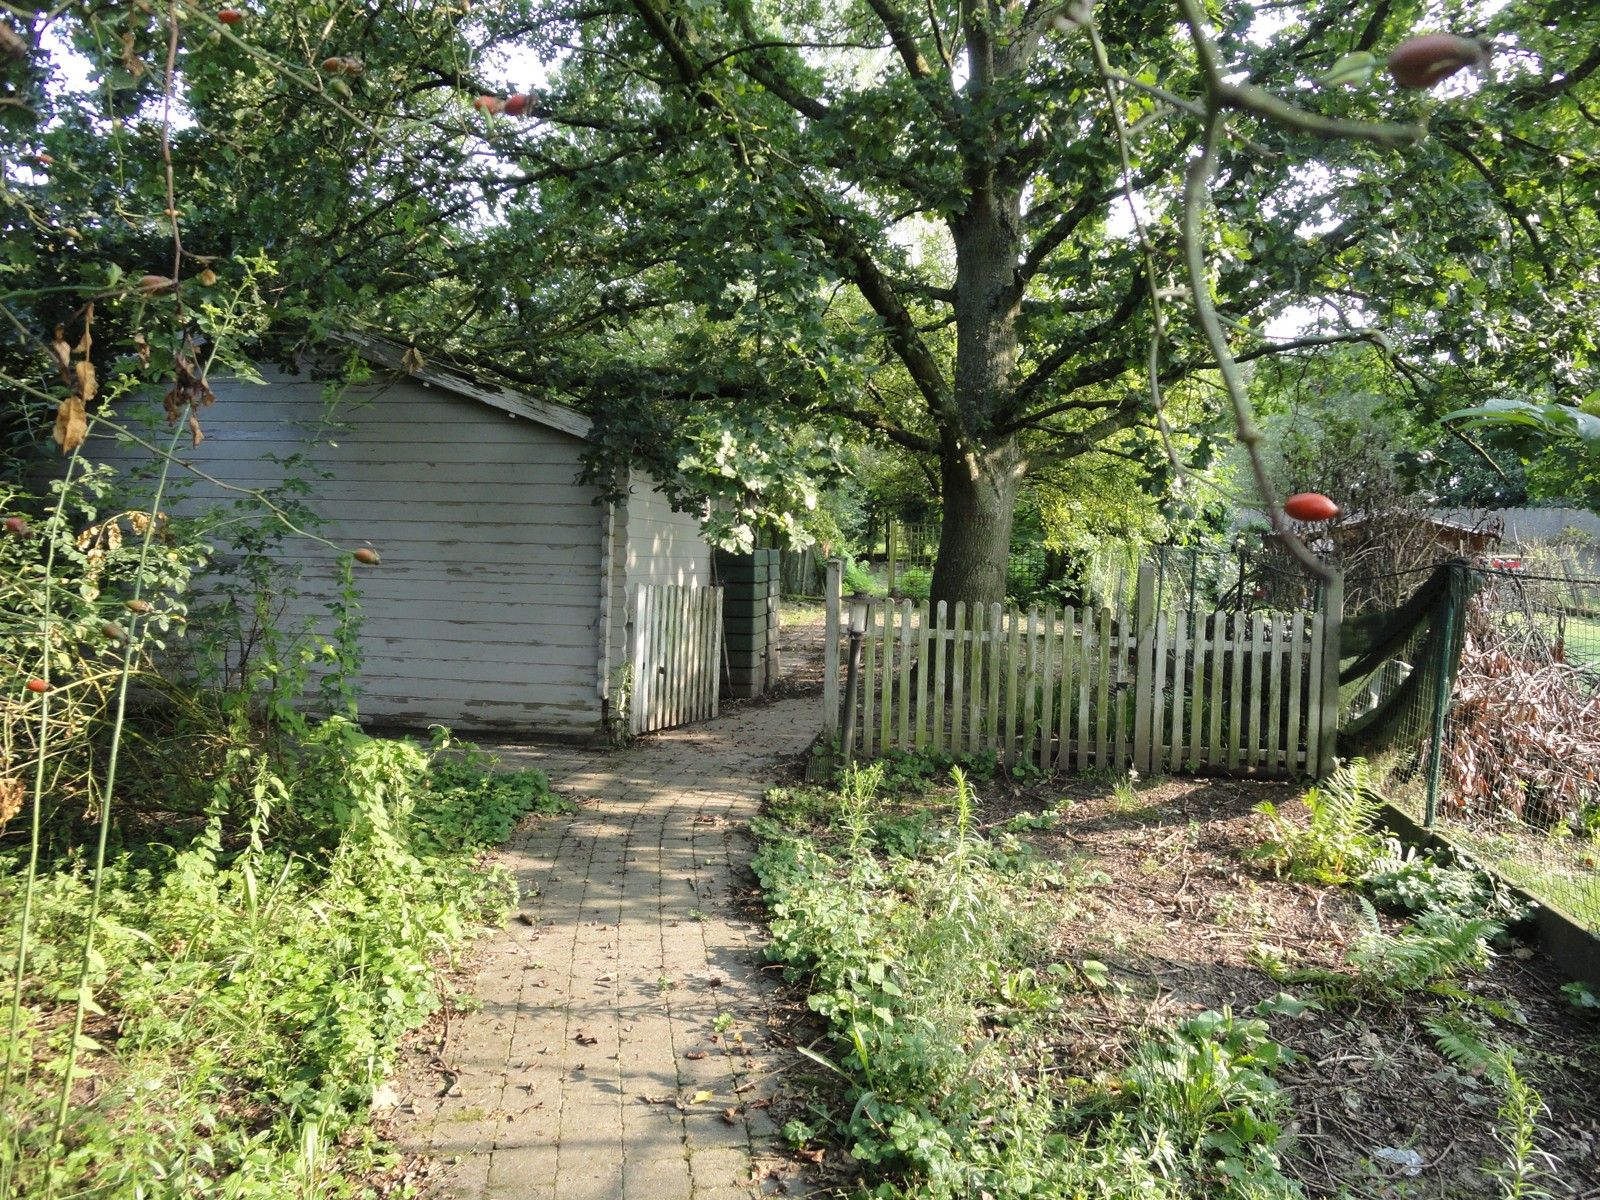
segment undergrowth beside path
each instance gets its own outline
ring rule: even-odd
[[[1591,1152],[1600,1131],[1585,1097],[1600,1080],[1600,1030],[1514,942],[1517,907],[1470,867],[1417,857],[1366,829],[1367,782],[1355,767],[1293,805],[1287,788],[1259,785],[1096,782],[1021,787],[978,759],[939,783],[932,762],[907,758],[847,774],[834,789],[780,789],[770,794],[755,865],[769,907],[772,950],[823,1026],[809,1053],[817,1067],[784,1132],[805,1156],[827,1161],[840,1194],[891,1197],[1229,1198],[1582,1196],[1600,1185]]]
[[[0,1027],[0,1060],[7,1066],[6,1123],[0,1138],[0,1193],[9,1196],[284,1197],[353,1195],[385,1161],[364,1120],[403,1035],[438,1006],[440,960],[483,924],[504,920],[517,891],[506,872],[481,867],[482,850],[503,841],[520,815],[559,808],[538,771],[495,773],[483,758],[370,737],[336,719],[318,727],[292,766],[239,750],[218,782],[212,811],[200,836],[180,849],[143,845],[104,872],[89,983],[91,1016],[81,1041],[66,1128],[56,1142],[54,1120],[93,880],[80,856],[70,856],[43,873],[33,888],[31,942],[14,1039]],[[20,862],[0,861],[0,952],[13,962],[24,875]]]

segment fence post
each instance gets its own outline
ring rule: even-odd
[[[1466,590],[1458,583],[1465,569],[1460,563],[1452,562],[1443,600],[1441,628],[1435,628],[1432,632],[1437,644],[1434,666],[1431,742],[1427,767],[1424,827],[1431,829],[1435,823],[1437,812],[1437,800],[1442,770],[1442,745],[1446,719],[1457,663],[1455,659],[1455,631],[1461,594]]]
[[[826,615],[825,635],[823,696],[823,731],[825,738],[835,739],[839,732],[840,707],[839,684],[839,660],[843,561],[838,558],[829,558],[826,565],[825,604]]]
[[[1153,771],[1152,750],[1152,725],[1154,698],[1155,629],[1156,625],[1155,600],[1155,568],[1149,561],[1142,561],[1138,572],[1135,608],[1135,620],[1137,632],[1135,670],[1135,699],[1133,761],[1140,774],[1150,775]]]
[[[1320,712],[1313,716],[1319,722],[1318,760],[1315,766],[1315,777],[1321,778],[1334,771],[1340,711],[1339,677],[1341,658],[1341,640],[1344,599],[1344,579],[1342,571],[1334,570],[1324,589],[1323,655],[1321,665]]]
[[[886,519],[887,594],[891,597],[896,593],[897,562],[897,548],[895,535],[896,523],[893,517]]]

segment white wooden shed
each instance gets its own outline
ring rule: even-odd
[[[641,584],[706,587],[711,558],[694,516],[675,512],[647,478],[635,475],[624,500],[610,504],[578,476],[590,421],[572,408],[490,386],[438,365],[404,371],[401,348],[380,339],[350,338],[381,373],[372,382],[345,389],[331,413],[320,383],[306,375],[268,374],[269,386],[213,381],[218,401],[202,413],[205,440],[179,457],[226,483],[266,489],[293,475],[311,482],[304,502],[324,520],[317,532],[346,548],[369,544],[381,552],[381,565],[358,569],[363,611],[360,711],[364,721],[411,728],[439,722],[463,730],[598,736],[622,695],[632,656],[634,604]],[[305,614],[322,616],[335,586],[336,554],[318,543],[290,539],[285,556],[299,571],[298,592],[283,616],[289,625]],[[190,509],[233,497],[198,479],[183,504]],[[99,457],[126,461],[128,450],[106,447]],[[290,471],[280,464],[292,454],[304,459]]]

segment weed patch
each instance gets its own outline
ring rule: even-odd
[[[92,881],[82,862],[69,860],[35,882],[33,932],[18,1037],[0,1050],[12,1075],[0,1161],[12,1195],[83,1194],[140,1197],[343,1195],[342,1167],[360,1170],[373,1153],[360,1123],[405,1034],[441,1003],[435,961],[479,927],[503,919],[516,899],[515,886],[505,872],[481,869],[477,858],[530,809],[557,808],[539,772],[494,773],[478,755],[443,755],[406,742],[373,739],[336,720],[318,728],[290,778],[243,752],[235,766],[245,789],[220,786],[202,835],[181,851],[127,857],[106,867],[88,986],[90,1019],[81,1040],[68,1120],[57,1142],[54,1122]],[[23,876],[14,862],[0,867],[0,946],[13,947]],[[239,804],[248,809],[242,842],[229,834]]]
[[[1103,964],[1053,962],[1048,941],[1055,908],[1040,903],[1045,892],[1089,885],[1019,849],[1013,839],[976,833],[970,783],[958,767],[938,806],[923,801],[917,838],[886,836],[901,798],[885,787],[885,771],[850,771],[836,793],[778,793],[757,829],[762,844],[754,864],[771,912],[772,953],[807,990],[809,1005],[826,1023],[827,1041],[807,1052],[844,1091],[826,1112],[826,1132],[844,1145],[873,1197],[1294,1197],[1302,1193],[1278,1168],[1283,1101],[1270,1075],[1283,1053],[1260,1019],[1240,1020],[1226,1012],[1205,1012],[1147,1044],[1125,1071],[1093,1079],[1068,1079],[1054,1069],[1052,1046],[1065,995],[1108,985]],[[822,1124],[795,1119],[786,1134],[799,1142],[824,1135]]]

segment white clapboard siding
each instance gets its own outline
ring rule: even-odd
[[[218,402],[199,414],[207,437],[197,448],[180,442],[179,460],[236,488],[276,489],[289,477],[305,481],[307,491],[287,497],[317,514],[316,532],[339,546],[373,545],[383,562],[357,574],[363,613],[359,707],[364,719],[412,726],[440,722],[468,729],[596,734],[602,725],[602,697],[621,685],[630,665],[632,584],[642,583],[705,584],[709,554],[692,516],[678,513],[643,478],[630,478],[627,503],[607,506],[596,487],[581,482],[582,420],[528,419],[539,404],[529,400],[519,416],[475,394],[395,376],[348,389],[330,406],[311,378],[269,371],[267,386],[215,379]],[[286,629],[311,620],[320,634],[331,630],[326,607],[336,594],[336,552],[319,543],[290,537],[272,552],[292,580],[277,620]],[[179,467],[172,509],[193,516],[237,503],[239,495]],[[131,493],[147,490],[151,454],[104,431],[91,440],[92,453],[122,469]],[[281,461],[293,454],[304,461],[286,470]]]
[[[633,666],[633,688],[629,704],[630,731],[637,735],[716,717],[718,711],[723,592],[721,588],[642,584],[635,590]]]
[[[1325,615],[1321,614],[1158,612],[1147,568],[1133,604],[1020,610],[874,600],[866,603],[859,690],[852,744],[864,758],[898,751],[991,752],[1008,764],[1029,763],[1046,770],[1135,769],[1147,774],[1224,771],[1282,777],[1314,774],[1318,771]],[[847,653],[841,608],[829,605],[830,662]],[[827,703],[840,703],[835,689]]]

